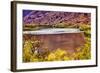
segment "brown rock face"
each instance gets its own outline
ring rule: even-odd
[[[84,45],[85,41],[84,37],[84,33],[83,32],[79,32],[77,33],[71,33],[57,34],[50,34],[36,35],[28,34],[24,34],[24,39],[28,39],[28,37],[31,38],[35,38],[37,40],[41,41],[42,43],[39,47],[40,49],[47,48],[52,51],[53,50],[58,49],[58,48],[66,50],[70,52],[75,52],[76,50],[75,49],[83,45]]]

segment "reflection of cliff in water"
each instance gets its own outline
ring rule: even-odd
[[[52,51],[53,50],[58,49],[59,48],[64,49],[70,52],[74,52],[77,50],[74,48],[77,48],[81,46],[85,43],[84,37],[84,33],[83,32],[78,30],[79,29],[58,29],[54,28],[56,29],[46,29],[34,31],[25,31],[23,32],[24,36],[23,34],[24,40],[29,40],[29,38],[32,42],[33,41],[37,40],[41,42],[41,45],[37,47],[41,49],[41,48],[44,49],[42,48],[47,48]]]

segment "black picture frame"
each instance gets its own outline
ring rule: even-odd
[[[98,40],[98,36],[97,38],[98,34],[98,30],[97,32],[98,24],[98,12],[97,14],[98,10],[98,7],[96,6],[85,5],[81,5],[67,4],[49,3],[38,2],[34,2],[20,1],[12,1],[11,4],[11,71],[16,72],[26,71],[30,71],[45,70],[60,69],[66,69],[73,68],[77,68],[92,67],[96,67],[98,64],[98,50],[97,48],[98,44],[97,46],[98,42],[97,44]],[[24,69],[17,69],[17,44],[16,46],[17,42],[17,30],[16,32],[17,26],[17,4],[22,4],[37,5],[41,5],[50,6],[54,6],[69,7],[74,7],[87,8],[91,8],[96,9],[96,18],[95,16],[96,20],[95,18],[96,24],[95,22],[96,26],[95,24],[96,28],[95,27],[96,31],[96,40],[95,38],[96,44],[95,51],[96,53],[95,64],[91,65],[87,65],[77,66],[69,66],[65,67],[67,66],[62,67],[58,67],[44,68],[38,68]]]

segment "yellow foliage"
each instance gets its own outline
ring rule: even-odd
[[[67,52],[63,50],[62,50],[59,48],[54,52],[56,56],[61,57],[67,54]]]
[[[66,56],[64,56],[63,59],[64,61],[71,60],[70,57]]]
[[[83,47],[79,48],[80,49],[82,50],[75,52],[77,53],[73,53],[74,59],[77,60],[90,59],[91,57],[91,49],[90,51],[91,46],[89,41],[86,41],[86,42]]]
[[[23,59],[25,62],[30,61],[31,53],[30,55],[31,51],[32,45],[30,41],[26,41],[24,42],[23,55]]]
[[[35,56],[37,55],[34,55],[30,57],[30,62],[38,62],[40,60]]]
[[[80,52],[81,48],[76,48],[76,51],[79,52]]]
[[[56,60],[56,55],[54,53],[50,53],[47,58],[48,61],[52,61]]]
[[[58,49],[49,54],[47,58],[48,61],[60,61],[71,60],[71,58],[67,56],[67,51],[63,50],[59,48]]]
[[[91,41],[90,37],[85,37],[86,42],[83,46],[76,48],[76,52],[75,52],[71,54],[66,50],[64,50],[61,48],[59,48],[55,50],[51,51],[47,48],[42,48],[45,49],[45,54],[41,55],[43,54],[40,55],[39,53],[39,55],[34,53],[32,53],[32,48],[33,48],[37,47],[41,45],[41,42],[37,40],[32,41],[30,40],[24,41],[23,50],[23,62],[39,62],[43,61],[41,62],[46,61],[60,61],[75,60],[79,60],[90,59],[91,57]]]

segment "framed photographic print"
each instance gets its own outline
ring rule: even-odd
[[[11,4],[11,71],[15,71],[13,72],[20,71],[29,71],[42,70],[61,69],[73,68],[92,67],[96,67],[97,65],[97,19],[97,6],[80,5],[66,4],[46,3],[35,2],[17,1],[12,1]]]

